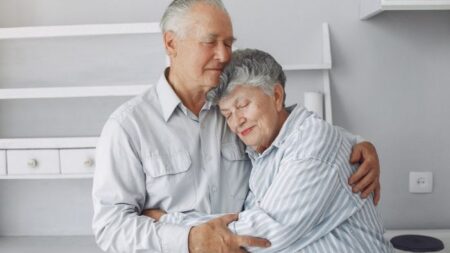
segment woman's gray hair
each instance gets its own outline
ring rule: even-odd
[[[160,28],[163,33],[169,31],[173,32],[177,35],[181,37],[185,36],[187,31],[188,21],[186,18],[188,13],[195,4],[202,3],[206,4],[211,5],[223,11],[228,14],[226,9],[221,0],[174,0],[169,5],[164,13],[160,22]]]
[[[286,79],[286,77],[281,65],[269,54],[263,51],[255,49],[245,49],[233,51],[232,60],[226,67],[222,73],[219,85],[215,88],[209,91],[207,95],[207,99],[215,103],[218,103],[220,99],[228,95],[233,90],[235,86],[240,85],[252,86],[261,88],[267,95],[274,95],[274,88],[277,83],[281,84],[284,90]]]

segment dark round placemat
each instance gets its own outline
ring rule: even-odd
[[[420,235],[402,235],[394,237],[390,240],[394,247],[395,248],[401,250],[413,252],[433,252],[443,250],[444,246],[442,241],[436,238]]]

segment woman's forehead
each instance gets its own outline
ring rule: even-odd
[[[226,96],[222,97],[219,101],[219,107],[223,108],[228,107],[235,105],[236,105],[240,102],[246,100],[250,100],[261,99],[264,94],[265,96],[265,94],[262,89],[262,88],[249,85],[241,84],[242,85],[237,85],[234,87],[232,89]]]

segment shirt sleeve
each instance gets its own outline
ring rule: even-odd
[[[140,215],[145,204],[146,193],[145,178],[141,161],[131,138],[116,120],[110,118],[104,127],[97,147],[96,164],[92,194],[94,207],[93,228],[97,243],[102,250],[109,252],[125,252],[129,253],[144,252],[188,252],[188,236],[190,227],[180,225],[159,223],[145,216]]]
[[[346,138],[350,140],[350,142],[354,145],[363,142],[367,141],[366,139],[359,135],[355,135],[351,133],[345,129],[341,127],[337,126],[335,126],[344,136]]]
[[[179,224],[189,226],[196,226],[222,216],[226,214],[207,214],[194,211],[193,212],[185,213],[176,212],[168,213],[162,216],[159,221],[164,223],[173,224]],[[249,191],[244,203],[245,209],[251,208],[255,202],[255,198],[253,192]]]
[[[256,200],[255,205],[239,214],[239,220],[228,225],[234,233],[241,235],[250,235],[268,239],[271,243],[271,247],[265,249],[253,247],[247,249],[252,252],[279,252],[299,240],[303,240],[303,248],[313,242],[315,238],[319,238],[328,233],[333,228],[325,229],[318,229],[320,224],[324,222],[323,214],[331,207],[334,200],[334,194],[340,186],[337,169],[333,165],[314,159],[295,160],[282,164],[278,173],[274,178],[272,183],[262,198]],[[333,224],[339,224],[347,219],[352,213],[344,212],[333,219]]]

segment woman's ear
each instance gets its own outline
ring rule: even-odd
[[[274,93],[275,103],[277,110],[278,111],[279,111],[283,110],[284,106],[284,100],[285,94],[284,89],[281,84],[277,83],[274,87]]]
[[[165,31],[163,37],[165,49],[167,54],[170,58],[172,58],[176,56],[176,36],[173,32],[169,31],[166,32]]]

